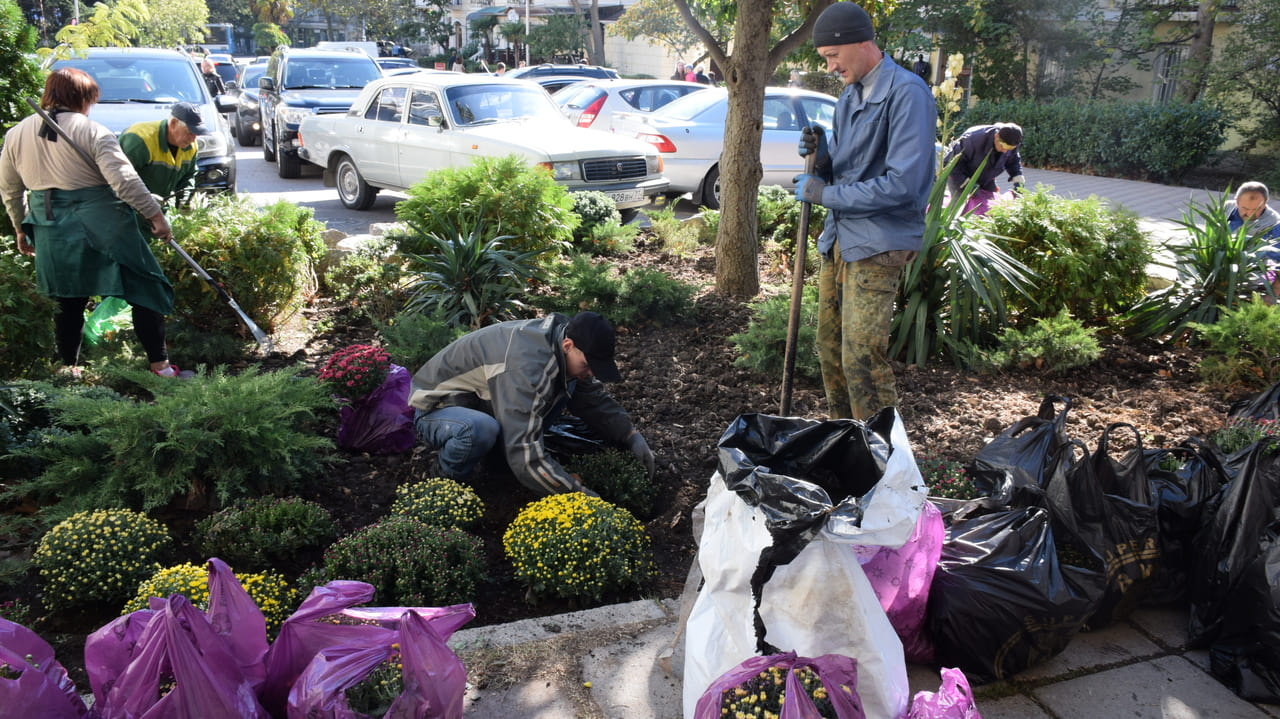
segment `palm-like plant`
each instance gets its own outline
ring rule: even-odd
[[[436,314],[450,325],[475,329],[490,323],[513,318],[526,306],[519,298],[529,284],[545,280],[536,259],[549,248],[521,251],[507,249],[504,243],[514,237],[510,235],[487,238],[484,219],[477,218],[468,231],[461,230],[449,218],[437,216],[437,222],[444,228],[445,236],[435,232],[428,232],[411,221],[411,227],[424,235],[434,253],[410,255],[407,310]]]
[[[958,351],[967,343],[978,344],[1003,326],[1007,316],[1005,297],[1008,292],[1027,293],[1033,272],[998,247],[987,234],[963,220],[962,211],[981,173],[981,166],[952,201],[943,207],[947,178],[959,158],[955,158],[940,174],[930,192],[922,250],[907,267],[899,289],[898,309],[892,324],[890,355],[910,364],[925,365],[929,358],[947,349],[958,362],[965,353]]]
[[[1193,330],[1192,323],[1207,325],[1215,323],[1221,312],[1235,308],[1259,291],[1274,296],[1270,283],[1265,281],[1266,265],[1264,251],[1270,244],[1259,234],[1251,235],[1246,225],[1234,231],[1229,228],[1226,207],[1229,191],[1211,198],[1204,207],[1191,203],[1179,224],[1187,232],[1188,242],[1167,243],[1164,249],[1173,257],[1173,264],[1159,263],[1176,270],[1176,277],[1170,286],[1149,294],[1128,312],[1127,323],[1131,335],[1143,338],[1167,335],[1172,343],[1182,340]]]

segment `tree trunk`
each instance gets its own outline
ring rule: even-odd
[[[1178,98],[1185,102],[1194,102],[1199,96],[1204,86],[1210,64],[1212,59],[1214,30],[1221,0],[1205,0],[1197,6],[1196,28],[1191,40],[1187,59],[1184,63],[1184,70],[1181,74],[1178,90]]]
[[[592,0],[589,13],[590,31],[590,44],[589,51],[591,65],[607,65],[604,42],[604,29],[600,21],[599,0]]]
[[[738,38],[755,38],[757,41],[736,43],[724,69],[729,102],[723,151],[720,164],[721,186],[721,213],[716,245],[716,286],[718,291],[729,296],[748,298],[759,293],[757,195],[763,172],[760,160],[763,102],[766,84],[771,73],[768,43],[763,41],[770,33],[773,3],[769,0],[743,0],[739,4],[734,36]]]

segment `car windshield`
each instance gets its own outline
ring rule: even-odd
[[[464,126],[525,119],[567,122],[549,96],[537,86],[526,86],[514,84],[475,84],[449,88],[446,95],[453,121],[456,125]]]
[[[191,62],[182,58],[137,58],[129,57],[60,59],[54,67],[75,67],[86,72],[94,78],[100,89],[99,103],[172,103],[182,101],[200,104],[206,102],[205,87]]]
[[[367,58],[318,58],[296,59],[290,61],[284,79],[284,87],[288,89],[327,88],[333,89],[350,88],[362,88],[370,82],[382,76],[376,64]]]
[[[654,111],[654,115],[682,120],[691,120],[719,104],[724,102],[727,95],[727,91],[717,91],[713,89],[694,92],[672,101]]]
[[[241,74],[239,82],[239,86],[243,89],[257,89],[257,80],[264,74],[266,65],[250,65],[245,68]]]

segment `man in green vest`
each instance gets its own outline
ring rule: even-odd
[[[174,205],[186,205],[194,188],[196,173],[196,137],[212,134],[212,129],[205,125],[197,108],[190,103],[180,102],[172,105],[170,117],[163,120],[134,123],[119,136],[120,146],[148,189],[163,202],[172,199]]]

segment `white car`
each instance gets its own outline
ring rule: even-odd
[[[650,113],[615,113],[612,123],[614,134],[638,138],[650,143],[663,154],[664,173],[670,182],[670,192],[674,194],[690,193],[694,202],[717,210],[720,205],[720,163],[728,105],[728,92],[722,88],[713,88],[684,96]],[[763,167],[762,185],[777,185],[790,189],[794,187],[793,177],[803,171],[803,161],[797,152],[801,128],[815,123],[831,131],[836,98],[826,94],[795,88],[768,87],[763,106],[763,128],[760,157]]]
[[[549,169],[557,181],[571,191],[599,190],[614,199],[625,220],[635,215],[638,209],[669,190],[658,152],[650,144],[572,125],[543,90],[525,81],[485,75],[422,72],[382,78],[367,85],[346,114],[308,116],[300,126],[299,156],[323,168],[326,186],[336,186],[342,205],[354,209],[369,209],[379,189],[408,189],[432,170],[469,165],[477,157],[499,157],[515,154]]]
[[[607,79],[589,79],[566,87],[554,93],[553,98],[568,118],[578,126],[610,131],[613,114],[617,112],[651,112],[685,95],[709,88],[711,86],[691,82],[667,80]]]

